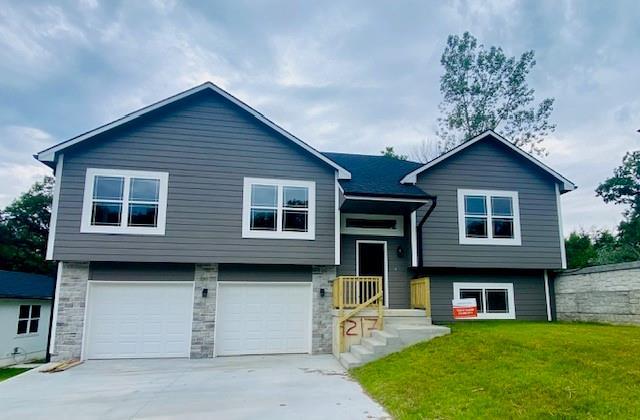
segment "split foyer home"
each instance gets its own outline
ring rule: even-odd
[[[38,153],[37,159],[55,170],[56,183],[47,258],[59,261],[51,348],[54,359],[82,358],[209,357],[228,355],[284,353],[353,353],[363,361],[384,344],[408,342],[416,337],[402,333],[402,325],[434,335],[445,333],[431,325],[452,321],[452,298],[476,298],[479,319],[551,320],[552,300],[547,271],[565,267],[560,195],[576,188],[570,181],[493,131],[487,131],[425,164],[377,156],[319,152],[249,106],[212,83],[205,83]]]

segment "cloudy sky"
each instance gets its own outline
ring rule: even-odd
[[[438,117],[440,58],[447,35],[469,30],[485,44],[501,46],[512,56],[533,48],[538,62],[530,81],[540,99],[549,96],[557,98],[553,119],[559,128],[545,143],[551,154],[543,160],[581,187],[563,197],[565,229],[614,227],[623,209],[605,204],[593,194],[597,184],[611,174],[627,150],[640,148],[640,33],[640,3],[636,1],[456,1],[270,2],[245,2],[111,1],[89,0],[49,3],[0,0],[0,206],[4,206],[49,170],[31,157],[34,152],[110,121],[126,113],[210,79],[320,150],[377,154],[386,144],[408,154],[426,138],[434,138],[435,122]]]

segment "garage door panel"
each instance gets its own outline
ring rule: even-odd
[[[109,283],[91,282],[88,306],[88,324],[85,348],[87,358],[134,358],[157,357],[189,357],[193,296],[193,283],[131,283],[127,282]]]
[[[310,285],[306,283],[291,283],[285,284],[263,283],[220,283],[218,287],[218,307],[216,323],[216,352],[220,355],[284,353],[309,353],[310,331],[310,308],[311,302]]]

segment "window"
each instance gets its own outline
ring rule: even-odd
[[[461,190],[458,193],[459,242],[465,244],[521,245],[518,193],[513,191]]]
[[[151,234],[164,235],[165,231],[168,173],[88,168],[86,176],[81,231],[91,233],[138,234]]]
[[[378,236],[404,236],[403,216],[397,215],[354,214],[344,213],[341,216],[341,233],[347,234],[373,235]]]
[[[454,299],[475,298],[478,310],[478,319],[515,319],[515,308],[513,283],[454,283]]]
[[[17,330],[17,335],[30,334],[37,333],[38,332],[41,309],[41,305],[20,305],[19,310]]]
[[[245,178],[243,196],[243,238],[303,239],[310,240],[315,239],[315,182],[303,181],[272,179]]]

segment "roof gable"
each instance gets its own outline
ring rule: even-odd
[[[465,142],[416,169],[410,172],[403,177],[401,182],[405,184],[415,184],[417,180],[417,176],[421,173],[464,150],[480,141],[489,139],[493,139],[504,145],[510,150],[521,156],[557,180],[561,185],[561,192],[571,191],[577,188],[575,184],[534,157],[530,154],[521,149],[492,130],[488,130],[483,133],[475,137],[470,139]]]
[[[119,119],[90,131],[55,145],[36,154],[36,158],[45,163],[55,162],[57,154],[67,148],[106,132],[122,125],[130,122],[151,112],[198,93],[207,90],[213,91],[250,114],[263,124],[270,128],[322,161],[331,166],[338,172],[338,179],[350,179],[351,175],[347,170],[292,134],[268,119],[262,114],[256,110],[211,82],[206,82],[200,85],[130,113]]]

